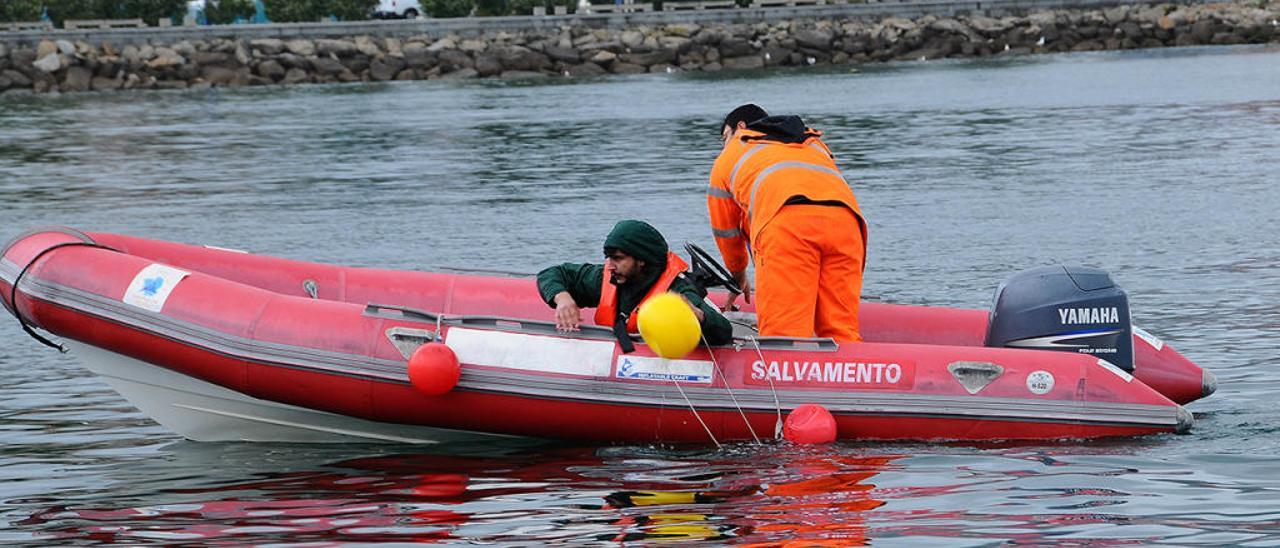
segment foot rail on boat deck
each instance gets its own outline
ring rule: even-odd
[[[404,306],[368,303],[363,314],[367,316],[406,320],[462,327],[470,327],[535,334],[546,334],[579,338],[615,340],[613,329],[595,325],[581,325],[579,331],[567,333],[558,329],[554,322],[498,316],[478,315],[448,315]],[[731,346],[738,349],[759,347],[760,349],[777,350],[834,351],[840,347],[832,338],[752,337],[735,337],[732,344],[723,347]],[[631,340],[638,342],[644,342],[638,335],[632,333]]]

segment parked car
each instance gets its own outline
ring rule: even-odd
[[[378,5],[374,10],[372,15],[376,18],[417,18],[424,14],[422,7],[419,0],[380,0]]]

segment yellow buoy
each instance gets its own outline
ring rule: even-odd
[[[665,358],[672,359],[682,358],[694,349],[701,339],[701,328],[689,304],[677,294],[670,292],[649,298],[639,307],[637,320],[640,332],[644,340],[654,352]]]

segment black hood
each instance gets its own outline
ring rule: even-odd
[[[811,136],[818,135],[808,130],[800,117],[795,115],[780,115],[762,118],[746,125],[747,129],[764,133],[765,137],[759,137],[755,139],[764,139],[778,141],[786,143],[797,143],[802,142]]]

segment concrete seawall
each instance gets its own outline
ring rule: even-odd
[[[747,69],[770,66],[861,63],[901,59],[921,59],[1212,44],[1263,43],[1280,40],[1280,3],[1255,1],[1212,4],[1132,4],[1107,0],[995,0],[822,5],[803,7],[587,15],[122,29],[0,32],[0,93],[170,88],[487,77],[525,78]]]

